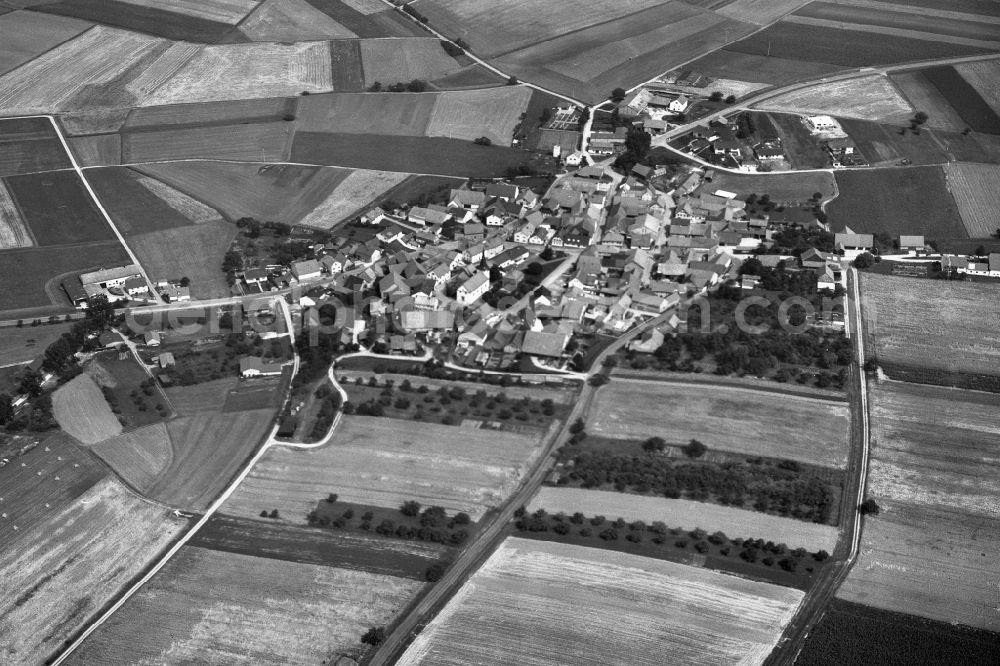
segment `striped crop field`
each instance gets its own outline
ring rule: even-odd
[[[11,196],[9,191],[4,182],[0,179],[0,249],[5,249],[34,246],[34,242],[22,216]]]
[[[432,113],[426,132],[427,136],[474,139],[485,136],[495,144],[509,146],[515,129],[526,110],[531,96],[531,89],[520,86],[507,86],[493,89],[443,93],[439,96]]]
[[[802,591],[744,579],[696,567],[620,553],[565,544],[508,538],[413,642],[398,663],[402,666],[463,666],[467,664],[515,663],[536,665],[619,664],[625,654],[634,666],[654,666],[668,662],[695,666],[725,664],[761,665],[805,596]]]
[[[908,117],[915,110],[886,76],[874,75],[857,79],[819,84],[780,95],[756,106],[764,110],[806,114],[825,114],[876,121],[899,121]]]
[[[409,177],[406,173],[366,170],[355,170],[334,189],[322,203],[300,220],[299,224],[327,229],[343,221],[363,207],[367,206],[383,194]]]
[[[125,3],[142,7],[147,7],[221,23],[234,25],[238,23],[257,6],[259,0],[118,0]]]
[[[53,416],[66,432],[86,444],[93,444],[118,435],[122,430],[122,425],[112,412],[100,388],[88,374],[81,374],[58,389],[52,396]]]
[[[950,163],[945,166],[946,183],[955,200],[964,225],[970,238],[988,238],[1000,229],[1000,218],[997,213],[1000,209],[1000,166],[994,165],[963,163]]]
[[[240,31],[253,41],[284,42],[307,41],[358,37],[355,33],[303,0],[264,0],[258,7],[240,26]]]

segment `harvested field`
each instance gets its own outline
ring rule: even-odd
[[[641,381],[617,379],[602,390],[596,409],[591,410],[586,429],[592,434],[622,439],[641,440],[655,436],[662,437],[672,444],[685,444],[692,438],[700,440],[708,447],[760,456],[791,459],[813,464],[842,468],[846,465],[848,452],[849,416],[845,403],[789,395],[766,393],[747,388],[665,383],[653,384]],[[814,426],[814,435],[808,438],[801,437],[800,424],[806,420]]]
[[[81,247],[73,245],[58,247],[10,249],[0,253],[0,311],[24,308],[31,308],[55,305],[63,306],[62,311],[72,311],[72,305],[62,291],[57,281],[52,280],[65,274],[97,269],[127,263],[130,259],[124,248],[116,241],[86,244],[86,252],[81,252]]]
[[[387,85],[398,82],[408,82],[414,79],[428,80],[441,77],[459,70],[463,65],[446,53],[439,39],[430,37],[415,37],[386,40],[361,40],[360,45],[364,79],[369,86],[377,81]]]
[[[807,201],[816,192],[822,193],[822,201],[829,201],[837,195],[837,185],[833,174],[829,172],[786,173],[761,175],[747,174],[733,174],[725,172],[717,172],[707,190],[711,193],[720,189],[737,193],[742,199],[753,192],[759,195],[768,194],[774,202]]]
[[[440,94],[383,93],[379,94],[355,93],[335,93],[327,95],[312,95],[299,99],[296,127],[299,132],[329,132],[421,136],[425,135]]]
[[[521,86],[506,87],[473,91],[444,93],[437,97],[425,135],[474,140],[482,136],[489,138],[494,144],[510,146],[514,131],[518,125],[532,95],[531,89]]]
[[[99,462],[89,455],[67,434],[60,432],[46,438],[37,446],[0,469],[0,485],[3,489],[3,497],[0,501],[0,511],[4,514],[0,521],[0,541],[3,545],[2,552],[11,552],[15,544],[30,530],[50,519],[108,475],[107,471]]]
[[[129,239],[129,245],[152,280],[171,280],[186,277],[191,279],[190,290],[193,298],[205,299],[225,297],[231,294],[224,274],[221,269],[222,259],[236,233],[236,227],[228,222],[217,221],[193,226],[179,227],[135,235]]]
[[[143,165],[139,170],[217,208],[233,221],[245,216],[294,224],[326,200],[330,193],[351,174],[351,170],[326,167],[308,167],[289,165],[258,165],[201,161],[193,162]]]
[[[34,242],[22,216],[3,181],[0,179],[0,250],[14,248],[29,247],[33,246]]]
[[[967,20],[927,12],[893,11],[888,5],[866,6],[853,3],[812,2],[795,13],[792,19],[797,20],[803,17],[814,20],[866,30],[879,35],[912,35],[921,39],[947,41],[951,38],[958,42],[981,42],[985,46],[992,42],[997,42],[996,46],[1000,46],[1000,24],[978,20],[970,15]]]
[[[923,75],[954,107],[958,114],[972,130],[985,133],[1000,134],[1000,116],[969,82],[960,76],[953,66],[940,66],[924,70]],[[996,27],[1000,33],[1000,23]]]
[[[226,124],[257,124],[281,121],[286,116],[295,113],[296,102],[294,98],[277,97],[241,100],[229,100],[190,104],[174,104],[131,109],[125,124],[126,130],[140,131],[140,129],[159,130]]]
[[[1000,300],[996,299],[995,284],[916,280],[865,273],[861,275],[864,322],[868,335],[866,342],[882,369],[892,378],[925,383],[996,391],[1000,390],[1000,335],[995,324],[1000,316]]]
[[[526,151],[498,146],[480,146],[464,140],[433,137],[389,136],[378,134],[356,134],[305,132],[297,132],[292,147],[291,160],[303,163],[448,176],[475,177],[502,177],[508,167],[529,163],[530,156]]]
[[[913,107],[928,114],[927,127],[952,131],[960,131],[967,127],[965,123],[945,96],[934,86],[928,81],[921,71],[893,74],[891,78],[910,102]]]
[[[121,167],[111,167],[89,170],[87,177],[99,199],[121,232],[128,238],[138,234],[191,225],[192,221],[162,200],[140,183],[139,178],[144,177],[127,168]]]
[[[4,327],[0,333],[0,367],[18,363],[26,363],[40,356],[49,345],[71,329],[72,323],[61,323],[56,325],[48,324],[42,326]],[[5,389],[0,392],[9,393]]]
[[[170,12],[217,22],[234,25],[238,23],[257,6],[258,0],[117,0],[124,3],[143,7],[154,8]]]
[[[841,195],[827,206],[831,226],[838,231],[846,225],[858,233],[886,232],[893,237],[903,234],[923,234],[929,239],[968,238],[957,207],[949,191],[941,168],[934,166],[921,167],[877,169],[862,171],[838,171],[835,176]],[[887,191],[906,192],[908,196],[888,199],[879,194]]]
[[[954,69],[958,72],[990,107],[994,112],[1000,114],[1000,86],[997,86],[997,82],[1000,78],[1000,59],[967,63],[955,64]]]
[[[329,46],[322,42],[305,42],[293,45],[248,43],[205,47],[186,64],[176,75],[141,102],[142,106],[210,101],[294,96],[304,91],[312,93],[327,92],[333,89]]]
[[[173,454],[169,467],[148,489],[148,495],[167,504],[194,510],[204,509],[229,483],[238,470],[261,444],[274,416],[274,410],[267,409],[227,414],[205,412],[171,421],[166,425],[173,445]]]
[[[528,664],[617,663],[625,653],[636,666],[662,664],[665,653],[678,663],[695,665],[733,663],[761,665],[796,611],[804,592],[665,561],[570,545],[508,538],[414,641],[398,663],[402,666],[418,664],[454,665],[506,661]],[[665,622],[663,608],[672,609]]]
[[[115,166],[121,164],[121,138],[119,134],[102,134],[77,137],[69,137],[67,141],[79,164],[83,167]]]
[[[784,20],[726,47],[726,51],[757,56],[824,63],[831,66],[851,68],[875,65],[983,54],[988,53],[989,49],[944,41],[937,38],[924,39],[881,33],[873,37],[872,32],[859,30],[856,24],[847,28],[813,24]]]
[[[393,172],[361,170],[355,170],[321,203],[311,212],[298,222],[303,225],[328,229],[347,219],[362,208],[368,206],[387,191],[407,178],[408,174]]]
[[[183,521],[170,520],[167,510],[147,503],[134,496],[116,479],[108,478],[94,486],[76,501],[65,506],[47,521],[19,532],[18,542],[0,553],[0,632],[4,637],[0,657],[5,663],[41,663],[53,653],[139,573],[174,537],[184,525]]]
[[[311,528],[287,525],[268,520],[246,520],[217,515],[192,539],[191,545],[221,551],[307,564],[316,564],[423,581],[427,567],[449,555],[449,548],[440,544],[403,540],[338,531],[327,528]]]
[[[221,411],[229,392],[236,384],[238,380],[235,376],[186,386],[177,386],[164,389],[172,405],[180,416],[190,416],[205,412],[216,412]]]
[[[169,466],[172,453],[171,442],[164,423],[158,423],[124,433],[93,446],[92,450],[128,484],[143,494]]]
[[[161,49],[167,44],[156,38],[107,27],[97,26],[62,44],[0,78],[0,113],[45,113],[68,108],[70,100],[87,86],[107,84],[156,49]]]
[[[373,417],[349,416],[344,418],[331,444],[316,450],[271,449],[222,508],[226,514],[247,518],[257,516],[263,507],[278,509],[283,520],[303,524],[316,502],[330,492],[339,493],[341,501],[394,508],[411,499],[426,505],[439,505],[450,511],[465,511],[476,521],[490,508],[496,506],[513,490],[539,453],[540,443],[534,438],[516,434]]]
[[[945,166],[945,176],[948,188],[954,199],[960,213],[963,224],[970,238],[988,238],[1000,227],[996,212],[1000,209],[1000,167],[992,165],[952,163]]]
[[[186,546],[173,561],[91,637],[67,662],[71,664],[114,663],[125,653],[133,660],[147,660],[152,663],[184,664],[199,661],[214,663],[245,659],[260,663],[304,664],[321,662],[330,656],[361,647],[360,638],[369,627],[389,624],[397,613],[423,586],[423,582],[317,565],[288,562]]]
[[[29,227],[38,246],[63,245],[115,239],[115,235],[104,217],[100,214],[77,174],[73,171],[56,171],[43,173],[6,177],[6,185]]]
[[[221,215],[213,209],[162,182],[146,176],[140,176],[137,181],[145,188],[186,219],[195,224],[201,224],[221,220]]]
[[[0,16],[0,32],[5,36],[0,46],[0,74],[3,74],[35,58],[56,46],[74,37],[92,26],[90,23],[71,18],[41,14],[25,11],[17,11]]]
[[[529,512],[541,507],[551,514],[563,512],[569,515],[579,511],[588,516],[602,515],[611,520],[622,518],[629,522],[640,520],[647,522],[662,521],[669,527],[687,530],[702,529],[709,533],[720,531],[733,538],[749,538],[769,540],[775,543],[784,543],[791,548],[803,547],[810,551],[826,550],[833,553],[838,539],[838,527],[807,522],[748,510],[681,499],[637,495],[579,488],[543,486],[530,504]]]
[[[778,96],[755,106],[765,110],[811,114],[823,114],[877,121],[892,120],[904,120],[915,111],[886,76],[874,75],[857,79],[821,84]]]
[[[215,159],[254,162],[287,161],[289,145],[292,141],[290,124],[282,122],[269,123],[173,129],[155,131],[127,132],[122,134],[122,162],[134,163],[198,159]]]
[[[291,42],[356,37],[355,34],[325,14],[313,7],[304,0],[265,0],[240,26],[240,31],[254,41],[268,41]]]
[[[122,426],[112,412],[99,387],[89,375],[81,374],[58,389],[53,395],[52,401],[54,418],[66,432],[85,444],[94,444],[118,435],[122,430]]]
[[[715,9],[715,13],[722,15],[735,20],[744,21],[762,26],[771,24],[787,14],[792,12],[809,3],[810,0],[735,0]]]

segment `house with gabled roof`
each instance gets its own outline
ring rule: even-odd
[[[448,201],[448,207],[475,211],[486,204],[486,195],[483,191],[463,189],[452,189]]]
[[[464,305],[471,305],[481,298],[490,289],[489,275],[484,272],[477,272],[457,288],[457,300]]]

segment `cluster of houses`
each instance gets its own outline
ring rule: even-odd
[[[90,298],[100,295],[106,296],[110,302],[129,301],[139,301],[150,302],[154,300],[140,267],[134,264],[127,264],[83,273],[77,276],[64,279],[61,283],[62,290],[76,309],[86,309]],[[179,302],[192,300],[189,287],[174,281],[159,281],[154,286],[160,297],[169,302]]]

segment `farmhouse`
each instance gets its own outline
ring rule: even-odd
[[[874,246],[874,234],[838,233],[835,236],[835,247],[839,250],[844,252],[846,257],[852,258],[858,254],[868,251]]]
[[[322,266],[317,260],[312,259],[301,261],[293,262],[291,266],[291,271],[293,276],[300,281],[318,278],[322,273]]]
[[[461,189],[453,189],[450,194],[448,206],[451,208],[457,208],[475,211],[486,203],[486,194],[480,191]]]
[[[678,113],[684,113],[687,109],[690,103],[689,98],[685,95],[680,95],[669,103],[668,108],[671,112]]]
[[[525,334],[522,349],[522,353],[549,358],[560,358],[569,340],[569,336],[561,333],[553,333],[538,331],[527,331]]]
[[[118,287],[122,287],[129,278],[142,277],[141,268],[131,263],[130,265],[84,273],[80,277],[81,284],[85,287],[95,285],[101,288]]]
[[[483,272],[478,272],[457,288],[457,300],[464,305],[470,305],[480,298],[489,290],[490,284],[488,275]]]
[[[925,246],[925,240],[923,235],[901,235],[899,238],[899,249],[903,252],[918,252],[923,250]]]
[[[836,119],[828,115],[818,115],[805,118],[805,123],[808,129],[814,133],[843,133],[842,127]]]
[[[88,295],[83,286],[78,280],[69,279],[61,281],[61,285],[67,296],[76,308],[81,309],[86,309],[88,304]]]
[[[241,376],[247,378],[253,377],[274,376],[281,375],[283,367],[281,363],[269,362],[264,362],[260,357],[252,356],[244,356],[239,359],[239,367]]]

